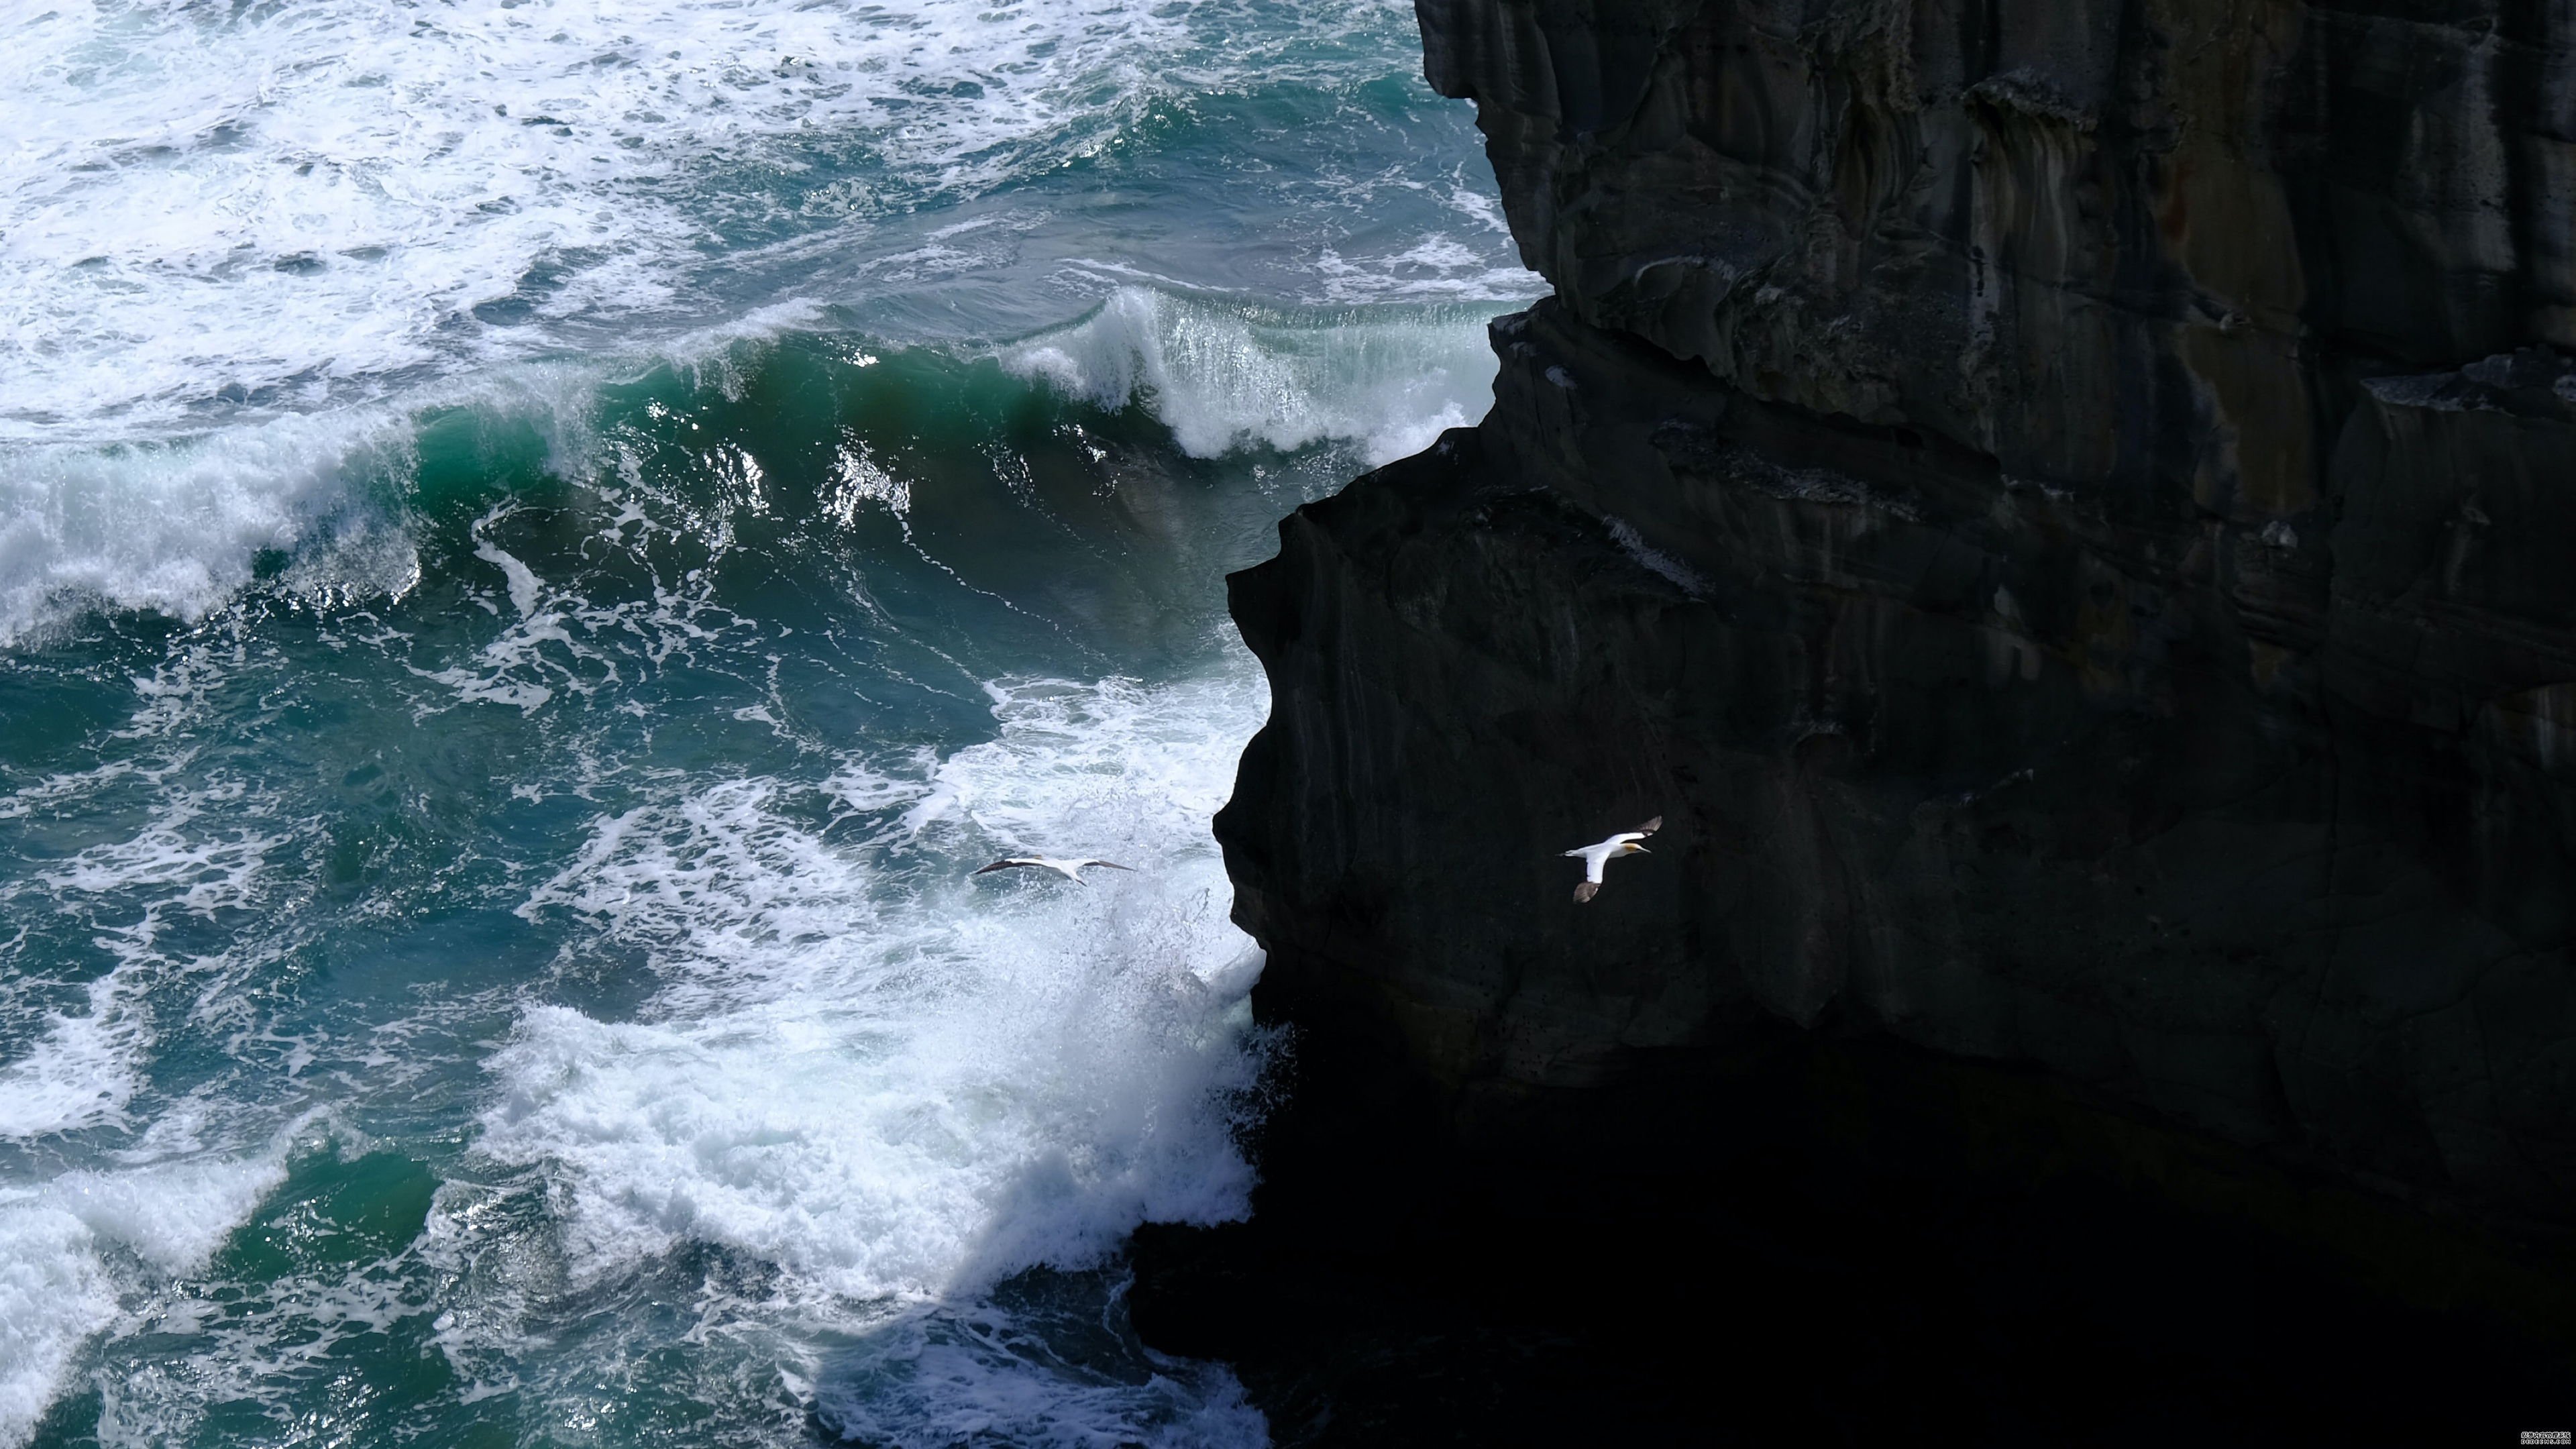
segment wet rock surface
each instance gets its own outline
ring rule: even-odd
[[[1490,417],[1284,521],[1280,557],[1233,579],[1235,617],[1271,675],[1275,708],[1218,823],[1244,924],[1271,952],[1256,1007],[1296,1031],[1299,1097],[1265,1146],[1267,1263],[1366,1250],[1372,1232],[1465,1242],[1501,1212],[1532,1242],[1586,1223],[1670,1245],[1759,1198],[1883,1244],[1903,1213],[1823,1183],[1886,1183],[1892,1146],[1824,1146],[1835,1120],[1904,1121],[1917,1191],[2010,1219],[2062,1177],[2157,1244],[2249,1233],[2243,1263],[2293,1262],[2457,1336],[2471,1318],[2563,1365],[2576,1315],[2565,1245],[2576,1207],[2576,512],[2576,224],[2562,179],[2576,150],[2576,21],[2544,8],[2116,0],[1729,0],[1627,5],[1420,0],[1431,81],[1476,103],[1517,239],[1559,295],[1493,329],[1502,368]],[[1563,850],[1660,813],[1665,827],[1581,906]],[[1981,1276],[2020,1272],[2010,1244],[1956,1247]],[[1984,1240],[1894,1232],[1915,1253]],[[1899,1259],[1869,1248],[1842,1261],[1883,1277]],[[1769,1187],[1714,1169],[1780,1161]],[[1961,1071],[2023,1088],[1943,1090]]]

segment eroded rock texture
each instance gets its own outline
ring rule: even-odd
[[[1494,328],[1503,368],[1491,417],[1287,520],[1279,559],[1235,578],[1235,615],[1272,676],[1276,703],[1220,824],[1243,923],[1272,950],[1262,1009],[1382,1076],[1385,1106],[1443,1150],[1500,1155],[1622,1081],[1725,1050],[1757,1021],[1892,1038],[1963,1058],[2026,1064],[2155,1119],[2496,1222],[2576,1221],[2576,373],[2551,349],[2576,346],[2576,7],[2262,0],[1419,0],[1431,81],[1476,103],[1516,238],[1559,296]],[[1562,850],[1661,812],[1666,829],[1581,906]]]

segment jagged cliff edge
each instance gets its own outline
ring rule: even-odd
[[[2158,1180],[2325,1181],[2524,1236],[2576,1222],[2576,567],[2576,322],[2576,22],[2524,7],[2462,5],[2435,21],[2359,4],[2200,0],[1718,0],[1614,6],[1541,0],[1418,0],[1431,83],[1476,103],[1516,239],[1558,295],[1493,329],[1502,368],[1490,417],[1284,521],[1280,557],[1234,578],[1234,614],[1272,677],[1275,704],[1219,825],[1243,923],[1271,952],[1259,1008],[1301,1031],[1309,1144],[1376,1135],[1384,1160],[1535,1161],[1621,1135],[1616,1118],[1785,1024],[1818,1040],[1894,1040],[1944,1061],[2039,1069],[2033,1090],[2122,1139],[2103,1152]],[[1666,830],[1587,907],[1557,851],[1661,811]]]

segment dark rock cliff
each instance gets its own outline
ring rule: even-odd
[[[1432,84],[1475,103],[1516,238],[1558,295],[1493,328],[1502,368],[1490,417],[1286,520],[1279,558],[1233,579],[1235,617],[1272,678],[1275,708],[1218,823],[1244,924],[1271,951],[1257,1006],[1298,1029],[1302,1097],[1269,1167],[1287,1198],[1335,1176],[1582,1211],[1608,1182],[1797,1121],[1900,1115],[1926,1163],[2085,1160],[2098,1177],[2240,1219],[2565,1331],[2569,1279],[2549,1243],[2576,1205],[2576,366],[2576,170],[2576,10],[2473,0],[1418,0]],[[1562,850],[1661,813],[1666,827],[1582,906]],[[1804,1081],[1757,1130],[1738,1083]]]
[[[1431,79],[1475,101],[1522,248],[1560,296],[1494,329],[1503,367],[1490,419],[1286,522],[1280,559],[1236,580],[1235,609],[1278,701],[1221,826],[1247,926],[1273,950],[1269,992],[1370,1002],[1472,1133],[1477,1102],[1593,1082],[1636,1052],[1700,1040],[1751,1013],[1877,1029],[1948,1054],[2032,1062],[2182,1124],[2486,1211],[2562,1222],[2576,1215],[2576,375],[2549,349],[2572,338],[2576,20],[2530,6],[1713,2],[1628,7],[1423,0]],[[1661,811],[1671,823],[1586,909],[1556,851]]]

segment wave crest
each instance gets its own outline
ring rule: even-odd
[[[1167,424],[1182,450],[1203,458],[1258,444],[1284,453],[1327,441],[1351,444],[1372,467],[1421,450],[1447,428],[1469,425],[1489,410],[1497,365],[1485,338],[1484,322],[1506,305],[1316,310],[1311,312],[1210,300],[1128,285],[1076,322],[1003,349],[1003,367],[1108,409],[1141,403]]]

